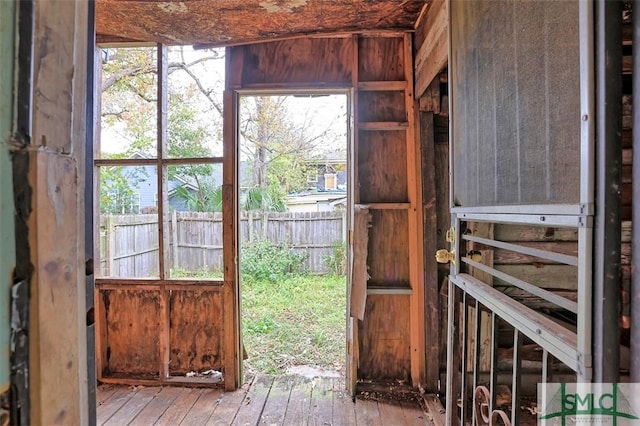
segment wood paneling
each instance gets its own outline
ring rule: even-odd
[[[308,87],[348,87],[351,83],[351,62],[353,46],[349,38],[329,38],[325,39],[299,39],[237,47],[230,49],[234,57],[239,54],[243,55],[242,72],[242,84],[244,88],[253,85],[285,84],[290,87],[301,85]]]
[[[416,96],[420,97],[431,83],[434,78],[442,69],[446,65],[448,58],[448,30],[449,18],[448,13],[447,0],[434,0],[430,6],[427,15],[416,32],[420,36],[416,38],[415,52],[415,76],[416,74],[415,90]]]
[[[361,203],[365,204],[369,202],[408,202],[405,131],[359,131],[358,160],[358,179]]]
[[[387,287],[409,287],[409,260],[407,255],[408,251],[408,220],[406,211],[388,210],[373,210],[372,215],[372,227],[369,233],[369,250],[368,259],[370,279],[369,286],[376,285]]]
[[[392,81],[405,80],[403,38],[399,37],[361,37],[359,40],[358,55],[358,71],[359,81]]]
[[[407,122],[407,114],[405,106],[405,96],[404,91],[361,91],[359,94],[359,122]]]
[[[222,365],[222,312],[220,291],[172,291],[170,298],[170,338],[169,342],[170,356],[169,371],[171,376],[182,375],[192,371],[200,372],[212,369],[220,372]]]
[[[367,307],[364,321],[360,323],[359,335],[361,355],[359,369],[359,378],[365,379],[383,380],[387,379],[402,380],[409,380],[411,364],[410,347],[407,343],[409,339],[409,322],[410,318],[409,301],[409,296],[394,296],[370,295],[367,299]]]
[[[107,335],[106,345],[107,349],[107,370],[109,375],[123,375],[127,377],[135,377],[148,378],[157,377],[160,365],[159,352],[159,336],[158,329],[161,319],[161,291],[146,291],[106,290],[103,294],[104,299]]]

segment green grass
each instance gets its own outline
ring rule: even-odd
[[[291,276],[276,282],[245,279],[242,284],[242,314],[243,340],[248,356],[244,366],[247,371],[274,374],[284,373],[287,368],[296,365],[315,365],[323,368],[344,371],[345,346],[346,280],[344,276],[306,276]]]

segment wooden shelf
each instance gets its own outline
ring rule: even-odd
[[[376,286],[372,287],[367,287],[367,295],[412,295],[413,292],[411,288],[405,287],[391,287]]]
[[[366,206],[371,210],[408,210],[412,207],[410,203],[360,203]]]
[[[408,129],[409,125],[408,122],[362,122],[357,124],[360,130],[379,131],[383,131],[392,130],[390,131],[404,130]]]
[[[358,82],[358,89],[364,91],[399,91],[407,89],[407,82],[403,80],[398,81],[364,81]]]

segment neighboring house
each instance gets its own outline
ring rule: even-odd
[[[338,151],[335,151],[328,154],[322,159],[308,161],[309,171],[307,179],[309,190],[326,191],[346,191],[347,187],[347,163],[346,154]]]
[[[328,192],[292,195],[288,197],[285,201],[288,211],[293,212],[314,212],[333,211],[337,209],[339,204],[342,200],[346,200],[346,192],[342,191],[337,191],[335,192]]]
[[[158,199],[157,182],[157,170],[155,166],[146,165],[142,166],[122,166],[122,175],[128,183],[128,187],[116,188],[109,191],[109,196],[113,201],[110,211],[114,213],[126,214],[149,213],[156,211]],[[196,192],[198,187],[194,179],[188,176],[177,176],[173,179],[168,181],[168,187],[169,205],[172,210],[183,211],[189,210],[185,199],[179,196],[176,191],[178,187],[184,187],[189,191]],[[206,180],[218,184],[222,184],[222,164],[212,164],[212,175],[206,176]],[[136,153],[133,158],[147,158],[143,153]]]

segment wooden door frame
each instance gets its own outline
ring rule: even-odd
[[[353,183],[352,172],[354,165],[352,135],[355,134],[351,103],[354,97],[352,88],[332,87],[319,89],[312,87],[281,88],[276,90],[255,88],[250,89],[232,88],[234,82],[228,83],[224,96],[223,153],[223,208],[224,274],[223,299],[223,322],[225,341],[224,346],[225,390],[234,390],[242,385],[243,375],[243,353],[241,317],[242,310],[241,295],[241,284],[239,270],[240,248],[239,207],[239,133],[240,117],[239,100],[241,96],[286,96],[298,94],[311,95],[315,94],[336,95],[346,95],[347,113],[347,165],[349,172],[347,176],[347,243],[349,247],[353,220]],[[350,276],[347,272],[346,328],[347,338],[345,344],[347,371],[349,371],[349,330],[355,329],[357,334],[357,327],[351,327],[349,305]],[[233,64],[231,59],[227,59],[227,76],[233,75],[231,72]],[[351,264],[351,254],[347,249],[347,265]]]

